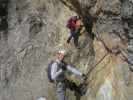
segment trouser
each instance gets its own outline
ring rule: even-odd
[[[66,92],[65,82],[58,82],[56,85],[56,92],[58,100],[65,100],[65,90]]]
[[[74,29],[70,30],[70,34],[72,34],[68,37],[67,42],[67,43],[71,43],[70,42],[72,38],[74,39],[74,43],[75,47],[78,47],[78,41],[80,33],[81,28],[76,28],[78,29]]]
[[[73,37],[74,41],[74,44],[76,48],[78,45],[78,40],[79,36],[76,36],[70,35],[67,41],[67,43],[70,43],[70,41]]]
[[[65,100],[65,91],[66,91],[66,88],[71,90],[70,90],[75,92],[75,96],[76,96],[76,98],[79,98],[75,100],[78,100],[80,97],[79,96],[82,94],[82,91],[80,86],[78,86],[74,82],[70,82],[69,80],[66,80],[62,82],[59,82],[56,84],[56,94],[57,94],[57,98],[58,98],[58,100]],[[78,97],[77,97],[78,96]]]

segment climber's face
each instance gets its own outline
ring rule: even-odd
[[[58,53],[58,58],[61,62],[64,58],[64,54]]]

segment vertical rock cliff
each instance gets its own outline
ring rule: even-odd
[[[55,94],[54,90],[53,85],[48,82],[46,74],[46,69],[47,65],[51,59],[55,56],[54,54],[58,49],[63,48],[67,50],[68,54],[65,60],[70,63],[74,64],[78,69],[84,73],[88,73],[89,72],[87,81],[88,85],[87,87],[88,89],[85,95],[81,97],[81,100],[132,100],[133,94],[133,29],[133,0],[1,0],[0,3],[0,100],[38,100],[36,99],[42,96],[47,97],[47,100],[56,100]],[[74,15],[80,15],[83,19],[83,23],[85,27],[84,33],[80,36],[79,41],[79,45],[80,49],[76,49],[72,41],[71,41],[70,45],[66,45],[66,40],[69,35],[69,31],[66,27],[66,23],[70,16]],[[66,99],[71,100],[75,99],[73,92],[68,91]]]

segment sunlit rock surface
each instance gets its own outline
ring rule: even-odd
[[[85,95],[81,97],[81,100],[132,100],[133,96],[133,29],[133,0],[1,0],[0,3],[0,100],[36,100],[39,98],[44,97],[48,100],[56,100],[55,91],[54,85],[49,83],[47,79],[46,72],[46,68],[49,61],[53,58],[54,54],[58,49],[63,48],[68,51],[68,55],[65,60],[70,63],[74,64],[78,69],[84,73],[90,72],[88,75],[87,85],[88,90]],[[83,21],[86,30],[82,34],[79,39],[79,45],[80,49],[76,49],[74,45],[72,40],[69,46],[65,43],[69,35],[69,31],[66,27],[66,23],[68,18],[73,15],[77,15],[78,14],[83,17]],[[74,93],[68,90],[66,96],[67,100],[75,100]]]

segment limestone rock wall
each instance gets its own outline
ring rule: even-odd
[[[48,82],[46,74],[46,68],[48,63],[53,57],[55,52],[59,49],[63,48],[68,51],[68,55],[65,60],[70,63],[74,64],[78,69],[84,73],[90,72],[88,75],[88,90],[86,94],[80,100],[132,100],[133,94],[133,77],[132,79],[133,71],[133,29],[132,31],[133,23],[133,4],[132,0],[18,0],[10,0],[6,1],[2,0],[0,2],[0,32],[1,36],[0,39],[0,100],[36,100],[40,97],[43,96],[50,100],[56,100],[55,94],[54,90],[53,85]],[[65,44],[68,36],[69,31],[66,27],[66,22],[69,17],[78,14],[83,18],[83,22],[85,26],[85,32],[81,35],[79,39],[79,43],[80,49],[76,49],[72,41],[71,41],[70,45]],[[73,92],[68,91],[67,95],[67,99],[71,100],[75,99]]]

